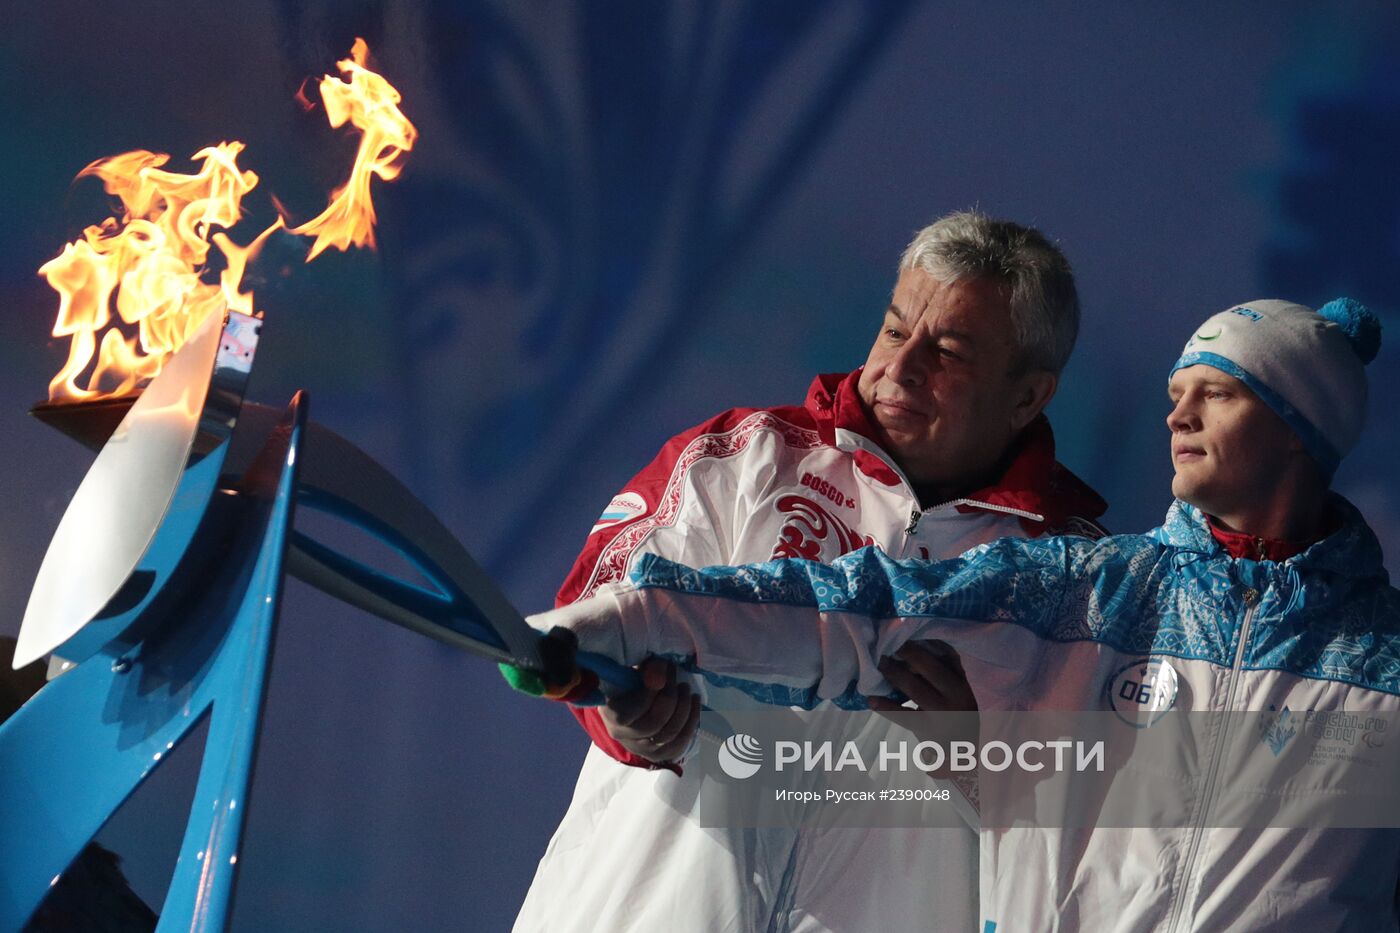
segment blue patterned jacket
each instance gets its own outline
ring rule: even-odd
[[[1190,711],[1258,710],[1306,719],[1331,710],[1382,717],[1400,712],[1400,593],[1389,585],[1378,541],[1353,505],[1335,496],[1340,530],[1282,563],[1230,558],[1212,536],[1204,516],[1189,504],[1174,502],[1162,526],[1144,535],[998,540],[946,562],[895,561],[876,548],[858,550],[827,565],[797,560],[695,570],[653,556],[641,559],[629,583],[575,608],[571,619],[584,644],[634,663],[649,653],[677,658],[716,683],[742,688],[758,702],[809,706],[826,699],[857,709],[865,696],[890,690],[874,665],[909,640],[938,637],[957,647],[983,710],[1105,710],[1133,704]],[[1400,831],[1302,828],[1231,829],[1210,825],[1166,829],[1000,831],[983,837],[983,914],[996,930],[1396,929],[1396,880],[1400,873]],[[1235,776],[1218,767],[1202,768],[1201,809]],[[1353,759],[1341,754],[1304,789],[1317,794]],[[1136,672],[1137,692],[1120,690],[1126,673]],[[1395,782],[1394,759],[1376,780]]]

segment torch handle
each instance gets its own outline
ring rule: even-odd
[[[592,652],[579,652],[575,659],[578,665],[598,675],[601,697],[593,698],[596,702],[577,702],[573,705],[597,705],[605,699],[627,693],[637,689],[641,686],[641,681],[636,669],[621,664],[606,656]]]
[[[455,538],[408,489],[360,449],[325,427],[312,421],[303,453],[297,505],[351,524],[394,551],[420,574],[426,586],[356,560],[327,542],[298,529],[290,535],[285,563],[290,574],[340,600],[437,640],[498,661],[537,671],[542,669],[535,632]],[[600,686],[594,701],[636,689],[641,683],[636,671],[601,655],[584,652],[575,661],[599,676]],[[245,403],[240,419],[257,434],[266,418],[261,406]]]

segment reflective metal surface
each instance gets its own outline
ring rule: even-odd
[[[141,396],[138,392],[113,398],[78,403],[68,402],[43,402],[31,408],[30,414],[95,451],[99,451],[118,427],[134,403]]]
[[[59,525],[36,580],[15,651],[16,668],[55,650],[76,663],[0,727],[0,930],[20,927],[52,883],[128,796],[205,716],[210,723],[194,802],[158,929],[221,931],[229,914],[283,573],[289,571],[347,602],[438,640],[499,660],[539,669],[538,637],[452,534],[408,489],[353,444],[308,420],[301,392],[285,414],[243,402],[261,322],[242,315],[211,316],[135,402],[102,448]],[[350,523],[397,551],[426,579],[426,586],[359,562],[291,528],[297,502]],[[88,443],[101,442],[96,427],[111,426],[113,405],[99,410],[54,410],[44,419]],[[582,659],[620,687],[635,682],[635,672],[602,658]]]
[[[57,877],[119,806],[164,761],[202,717],[210,720],[199,776],[177,863],[162,907],[158,930],[218,931],[226,927],[239,860],[239,851],[283,576],[283,557],[294,510],[298,448],[304,436],[306,408],[300,393],[235,491],[216,497],[204,530],[219,539],[221,559],[207,567],[197,587],[185,587],[170,616],[182,623],[157,629],[133,646],[108,648],[47,685],[0,727],[0,930],[20,930]]]
[[[234,313],[210,316],[139,397],[103,447],[65,512],[38,573],[18,638],[13,665],[18,668],[58,649],[69,660],[80,661],[123,633],[155,597],[184,554],[217,484],[220,467],[245,392],[261,321]]]
[[[289,544],[287,567],[290,574],[352,605],[440,641],[496,660],[539,669],[538,636],[452,533],[400,481],[352,443],[321,425],[311,424],[301,476],[298,506],[321,511],[353,524],[400,554],[432,584],[428,589],[352,559],[298,531]]]

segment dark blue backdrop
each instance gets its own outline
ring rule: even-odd
[[[1063,459],[1110,497],[1110,526],[1125,531],[1155,524],[1169,501],[1164,372],[1195,322],[1240,299],[1277,295],[1315,304],[1348,292],[1391,316],[1399,306],[1400,16],[1383,3],[1176,5],[858,2],[251,2],[222,5],[54,0],[0,13],[0,265],[5,313],[0,322],[0,634],[14,634],[45,545],[90,457],[25,414],[64,357],[47,335],[57,302],[34,271],[104,209],[101,193],[69,180],[90,159],[141,146],[185,157],[210,142],[240,138],[263,184],[249,199],[253,226],[271,220],[270,190],[305,218],[344,171],[348,150],[290,101],[303,77],[322,73],[362,33],[423,133],[400,182],[379,188],[382,252],[327,256],[285,278],[277,249],[254,272],[268,322],[253,395],[274,404],[307,387],[314,414],[397,471],[492,570],[522,609],[543,609],[602,505],[670,434],[724,407],[796,401],[814,371],[847,369],[862,361],[908,236],[937,213],[968,206],[1040,225],[1060,240],[1079,271],[1086,328],[1052,412]],[[235,918],[238,929],[505,929],[569,794],[585,742],[563,710],[511,695],[488,666],[292,586],[283,613]],[[1338,477],[1393,551],[1400,546],[1400,502],[1393,479],[1399,332],[1371,367],[1375,403],[1368,436]],[[194,763],[176,760],[108,828],[140,890],[158,902],[173,853],[179,797]]]

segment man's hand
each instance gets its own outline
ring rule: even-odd
[[[885,697],[868,697],[869,707],[912,733],[921,741],[932,741],[946,747],[952,741],[978,741],[977,716],[960,715],[945,717],[919,715],[928,712],[977,713],[978,705],[957,652],[944,641],[909,642],[893,655],[882,658],[878,668],[889,683],[910,698],[918,710],[913,710]],[[935,779],[953,777],[947,762],[928,774]]]
[[[687,683],[677,683],[677,669],[674,663],[658,658],[648,658],[637,669],[643,684],[640,688],[611,699],[600,710],[600,716],[609,734],[629,752],[654,763],[670,762],[678,758],[689,746],[695,734],[700,714],[700,700]]]
[[[908,642],[893,655],[881,659],[878,669],[891,685],[911,699],[919,711],[948,712],[975,712],[979,707],[956,651],[944,641]],[[883,713],[909,709],[885,697],[869,697],[869,706]]]

